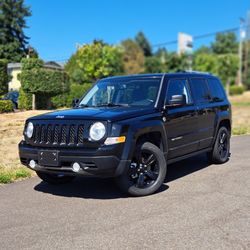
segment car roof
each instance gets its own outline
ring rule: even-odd
[[[168,77],[190,77],[190,76],[195,77],[217,77],[207,72],[191,71],[179,71],[179,72],[161,73],[142,74],[126,75],[114,76],[101,79],[102,80],[116,80],[123,79],[123,80],[127,79],[146,78],[162,78],[164,75]]]

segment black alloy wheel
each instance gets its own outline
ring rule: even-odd
[[[116,178],[117,184],[123,191],[133,196],[142,196],[149,195],[157,191],[163,183],[165,178],[167,169],[166,162],[163,152],[155,145],[148,142],[146,142],[141,145],[138,145],[135,151],[134,156],[131,163],[121,176]]]
[[[208,153],[208,156],[210,160],[212,163],[221,164],[226,162],[229,160],[230,152],[230,133],[226,127],[223,126],[219,128],[217,135],[212,152]]]

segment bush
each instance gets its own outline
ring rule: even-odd
[[[52,103],[54,108],[67,107],[71,107],[72,105],[72,100],[75,98],[81,98],[92,86],[92,84],[90,83],[86,83],[82,85],[78,84],[73,84],[70,86],[70,90],[69,93],[58,95],[52,98]]]
[[[8,92],[8,85],[9,77],[7,71],[7,61],[3,59],[0,59],[0,95],[2,95]]]
[[[8,112],[12,112],[13,110],[13,105],[12,101],[8,100],[0,100],[0,113]]]
[[[19,101],[18,103],[19,109],[30,110],[32,109],[32,94],[24,92],[22,88],[20,88],[19,93],[19,97],[18,101]]]
[[[232,86],[230,86],[229,93],[231,95],[238,95],[243,94],[243,93],[245,90],[246,89],[242,86],[238,86],[234,85]]]

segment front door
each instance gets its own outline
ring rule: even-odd
[[[198,123],[196,106],[194,104],[190,91],[189,85],[187,79],[167,79],[167,90],[165,103],[167,106],[164,114],[166,119],[165,126],[167,132],[168,142],[168,159],[175,158],[192,152],[197,151],[199,142],[197,135],[197,121]],[[176,105],[170,105],[171,98],[176,95],[182,95],[186,97],[186,102],[182,105],[174,106]]]

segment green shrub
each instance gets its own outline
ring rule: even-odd
[[[25,91],[21,88],[20,87],[19,94],[19,100],[18,98],[19,104],[18,102],[19,109],[30,110],[32,109],[32,94],[24,92]]]
[[[7,60],[1,59],[0,60],[0,95],[2,95],[8,92],[8,85],[9,77],[7,71]]]
[[[8,112],[12,112],[13,110],[13,105],[12,101],[8,100],[0,100],[0,113]]]
[[[90,83],[86,83],[82,85],[78,84],[71,84],[69,92],[64,94],[58,95],[52,98],[53,107],[55,108],[66,107],[71,107],[72,105],[72,100],[75,98],[81,98],[92,86],[92,84]]]
[[[243,94],[243,93],[245,90],[246,89],[242,86],[238,86],[234,85],[232,87],[231,85],[229,91],[230,95],[238,95]]]
[[[4,184],[12,182],[12,177],[11,173],[7,172],[1,172],[0,170],[0,183],[4,183]]]
[[[18,168],[15,173],[14,176],[15,174],[14,178],[16,179],[23,178],[31,177],[31,173],[28,169],[24,168]]]

